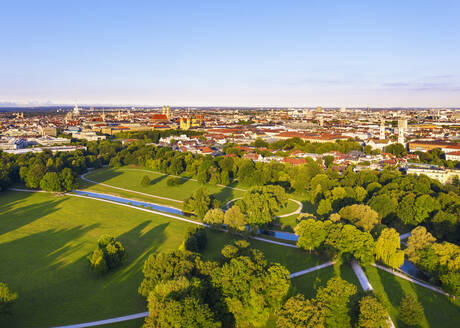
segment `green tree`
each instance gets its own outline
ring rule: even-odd
[[[359,306],[360,311],[359,316],[359,327],[368,328],[387,328],[389,315],[387,310],[377,298],[373,296],[369,295],[360,299]]]
[[[78,181],[76,176],[72,171],[70,168],[64,168],[60,173],[60,178],[62,190],[67,192],[76,189],[78,186]]]
[[[296,328],[300,327],[309,328],[325,328],[324,317],[315,301],[316,300],[306,300],[304,296],[299,294],[290,298],[283,306],[277,317],[276,326],[280,328]]]
[[[53,191],[58,192],[62,191],[61,182],[61,180],[57,172],[47,172],[43,177],[40,182],[40,188],[47,191]]]
[[[33,164],[27,169],[25,169],[25,173],[23,173],[23,179],[25,183],[26,187],[33,189],[39,188],[40,187],[40,183],[47,170],[46,169],[46,168],[41,162],[37,161],[37,162]]]
[[[416,197],[414,193],[410,193],[405,196],[402,199],[398,205],[397,212],[397,214],[401,221],[405,224],[413,225],[417,225],[418,222],[415,218],[416,213],[415,212],[415,201]]]
[[[196,270],[196,263],[199,256],[198,254],[188,251],[180,251],[178,250],[170,253],[163,253],[153,254],[148,257],[144,264],[143,270],[144,278],[138,290],[139,294],[145,297],[148,297],[149,293],[152,292],[159,283],[170,280],[174,280],[183,276],[189,278],[193,277]]]
[[[376,245],[376,259],[381,261],[385,264],[395,269],[400,267],[404,262],[404,252],[400,250],[400,240],[399,235],[395,229],[391,228],[385,228],[377,240]]]
[[[321,199],[319,203],[316,211],[318,215],[322,216],[326,216],[330,213],[332,212],[332,205],[330,200],[328,199]]]
[[[237,204],[243,212],[247,214],[247,223],[253,225],[262,225],[273,221],[275,213],[287,204],[288,198],[283,188],[279,186],[269,185],[268,186],[258,187],[254,187],[246,193],[242,199],[237,202]]]
[[[400,306],[400,317],[401,321],[407,325],[412,326],[418,326],[421,322],[424,316],[424,310],[422,305],[418,301],[415,295],[411,293],[405,296],[402,300]]]
[[[407,246],[405,252],[411,262],[416,263],[420,262],[420,255],[422,250],[432,245],[436,240],[431,234],[432,233],[427,232],[426,228],[420,225],[411,231],[411,235],[408,239]]]
[[[361,204],[355,204],[342,208],[339,213],[343,219],[347,220],[359,227],[364,229],[366,231],[371,231],[376,224],[380,223],[378,213],[373,210],[370,206]]]
[[[326,286],[318,289],[316,296],[316,300],[320,306],[320,311],[324,313],[325,323],[326,327],[335,328],[342,328],[351,327],[350,308],[350,297],[356,294],[357,290],[356,286],[338,277],[336,277],[329,280]]]
[[[213,206],[211,198],[207,192],[205,188],[198,188],[192,195],[192,196],[184,201],[184,209],[193,211],[197,216],[199,218],[203,218],[207,211]]]
[[[370,207],[378,213],[380,218],[382,219],[395,212],[398,205],[396,201],[388,195],[386,194],[381,194],[379,195],[374,196],[369,200],[368,204]]]
[[[235,327],[263,327],[267,322],[271,314],[280,309],[281,305],[289,290],[290,286],[289,270],[278,264],[268,265],[261,253],[256,251],[252,257],[242,256],[233,258],[222,266],[220,277],[220,286],[225,303],[235,319]]]
[[[299,236],[297,243],[297,247],[310,251],[317,248],[321,246],[326,238],[327,232],[322,221],[317,221],[313,219],[308,219],[306,220],[301,220],[294,229],[295,233]]]
[[[97,274],[101,275],[107,272],[108,268],[106,263],[104,259],[104,255],[101,249],[97,248],[98,249],[94,250],[88,258],[90,265],[91,269],[97,273]]]
[[[414,220],[415,224],[419,224],[425,221],[433,211],[441,209],[440,208],[440,204],[434,199],[430,196],[425,194],[418,197],[417,198],[415,202],[415,211]]]
[[[235,205],[225,212],[225,213],[223,221],[225,225],[226,225],[230,228],[235,230],[236,231],[244,231],[246,228],[246,218],[239,207],[239,206]]]
[[[392,144],[386,147],[385,148],[385,152],[390,153],[397,157],[401,157],[407,155],[407,152],[405,148],[402,144],[398,143],[394,143],[396,144]]]
[[[334,157],[329,155],[328,156],[324,156],[323,158],[324,162],[324,165],[328,168],[332,165],[334,161]]]
[[[221,225],[224,221],[224,212],[219,208],[214,208],[216,209],[212,209],[208,210],[206,214],[203,219],[203,222],[212,225]]]
[[[142,187],[146,187],[150,185],[151,183],[151,178],[150,180],[149,176],[145,175],[142,179],[141,181],[141,185]]]
[[[11,291],[6,283],[4,283],[0,282],[0,314],[7,313],[9,313],[11,309],[11,306],[14,304],[18,297],[17,293]]]
[[[205,292],[205,287],[202,281],[196,278],[189,279],[183,276],[173,280],[169,280],[159,283],[148,296],[148,303],[149,315],[145,320],[143,328],[162,328],[177,327],[216,328],[221,327],[221,323],[215,318],[215,314],[203,300],[202,296]]]
[[[89,262],[92,269],[99,274],[104,273],[109,270],[112,270],[120,266],[123,262],[125,258],[125,250],[122,244],[113,237],[105,234],[106,235],[101,235],[98,241],[98,248],[93,251],[88,257]]]

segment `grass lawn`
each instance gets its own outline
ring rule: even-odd
[[[267,260],[271,262],[276,262],[285,266],[291,273],[294,272],[306,269],[313,266],[326,262],[328,259],[323,259],[314,255],[311,255],[300,249],[282,246],[251,239],[249,241],[253,248],[257,248],[263,251]],[[208,234],[208,244],[203,253],[203,258],[209,260],[218,260],[220,257],[220,250],[226,245],[235,240],[242,239],[230,234],[221,232],[213,232]]]
[[[288,200],[286,207],[282,208],[277,212],[276,211],[275,215],[282,215],[291,213],[296,211],[299,207],[299,205],[291,200]]]
[[[137,293],[137,288],[142,278],[141,270],[144,260],[150,253],[175,249],[181,244],[189,223],[173,221],[163,217],[124,207],[97,201],[66,196],[58,197],[49,194],[10,192],[0,194],[0,281],[6,282],[13,290],[19,292],[19,298],[14,307],[14,317],[0,317],[0,327],[45,327],[105,319],[145,311],[144,301]],[[89,269],[86,257],[96,246],[97,239],[106,232],[119,237],[127,251],[128,261],[121,269],[97,279]],[[131,323],[123,326],[130,327]]]
[[[195,180],[183,178],[183,183],[177,186],[168,186],[166,183],[168,176],[164,174],[151,171],[146,169],[141,169],[124,167],[122,168],[106,168],[95,170],[86,175],[87,178],[95,181],[118,187],[136,191],[177,200],[184,200],[192,195],[194,191],[204,186]],[[244,191],[234,189],[210,184],[206,184],[204,187],[220,201],[222,206],[230,200],[242,196]],[[141,186],[140,182],[146,174],[152,181],[150,185],[145,187]],[[181,205],[176,202],[176,206]],[[112,189],[118,192],[120,190]]]
[[[280,225],[281,225],[283,230],[293,232],[297,224],[296,220],[299,215],[300,214],[295,214],[286,217],[278,218],[278,221]]]
[[[85,175],[88,179],[103,183],[112,186],[158,196],[170,198],[176,200],[182,201],[191,196],[193,192],[203,186],[198,182],[190,179],[182,178],[182,184],[175,186],[168,186],[166,183],[168,176],[164,174],[151,171],[147,169],[123,167],[121,168],[104,168],[93,171]],[[142,195],[101,185],[95,185],[81,179],[80,184],[80,189],[96,191],[144,201],[148,201],[161,204],[170,205],[181,209],[183,204],[175,202]],[[222,207],[230,200],[244,196],[245,191],[209,184],[205,184],[205,188],[219,200]],[[288,205],[274,214],[281,215],[291,213],[297,210],[298,204],[290,200],[287,204]],[[144,187],[139,183],[146,174],[152,181],[151,185]]]
[[[81,179],[80,180],[80,185],[79,189],[83,191],[88,191],[97,192],[110,195],[117,196],[134,200],[149,202],[161,205],[165,205],[181,209],[183,208],[183,202],[176,202],[145,195],[143,195],[127,191],[117,189],[107,186],[91,184]]]
[[[292,295],[299,293],[304,294],[306,298],[310,299],[315,297],[317,288],[325,286],[328,280],[336,276],[339,276],[343,279],[357,286],[358,292],[362,291],[359,282],[356,277],[356,276],[351,268],[347,263],[342,265],[335,265],[312,272],[292,279],[292,283],[293,287]]]
[[[425,311],[425,316],[422,322],[422,327],[436,327],[449,328],[460,327],[460,300],[454,301],[450,298],[427,289],[395,276],[389,273],[374,267],[367,267],[365,270],[372,286],[377,294],[381,295],[387,307],[394,322],[397,327],[406,327],[399,319],[399,306],[402,299],[406,293],[414,293],[417,297],[419,301],[423,306]]]

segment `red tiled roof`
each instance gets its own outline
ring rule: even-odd
[[[282,159],[283,164],[284,163],[289,163],[293,165],[297,165],[304,164],[307,162],[305,158],[286,158],[286,157]]]
[[[212,149],[206,146],[204,147],[202,147],[201,150],[202,153],[212,153]]]
[[[168,119],[166,115],[162,114],[153,114],[151,117],[152,120],[161,120],[168,121]]]

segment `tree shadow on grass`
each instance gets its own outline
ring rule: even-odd
[[[125,248],[127,256],[127,261],[116,273],[115,271],[116,278],[111,281],[114,283],[118,283],[128,278],[133,275],[140,275],[144,263],[148,256],[156,252],[161,245],[166,241],[165,230],[168,226],[169,222],[158,225],[150,229],[147,228],[153,221],[144,221],[144,222],[121,235],[117,238],[121,241]]]
[[[435,292],[420,286],[415,286],[414,284],[413,288],[418,300],[422,305],[424,309],[427,326],[432,327],[455,328],[460,326],[460,300],[455,301],[454,299]]]
[[[379,298],[386,304],[387,309],[394,308],[394,312],[392,318],[394,322],[397,327],[408,327],[399,318],[399,309],[402,299],[408,294],[415,294],[414,285],[409,282],[404,282],[399,280],[392,274],[373,267],[368,269],[373,271],[373,277],[375,277],[375,280],[371,282],[375,285],[381,284],[380,285],[376,293]],[[377,289],[376,286],[373,287]]]
[[[234,191],[233,189],[229,188],[221,188],[220,191],[212,195],[220,202],[220,207],[224,207],[228,201],[229,201],[235,198]]]
[[[109,180],[119,176],[122,175],[122,172],[115,170],[117,169],[109,168],[103,168],[99,169],[93,170],[85,176],[89,179],[93,180],[99,183],[104,183]]]
[[[83,243],[74,241],[98,226],[97,224],[87,226],[78,226],[63,230],[50,229],[27,235],[8,242],[0,243],[0,276],[14,291],[18,292],[19,297],[13,309],[14,315],[10,318],[0,318],[0,327],[23,327],[40,326],[36,323],[41,321],[49,315],[50,322],[57,317],[60,305],[68,303],[71,298],[78,294],[76,285],[67,278],[71,276],[86,274],[86,266],[81,265],[83,258],[77,255]],[[53,308],[53,315],[44,309]]]
[[[168,177],[167,175],[162,175],[160,176],[155,178],[151,180],[150,185],[154,185],[157,184]]]
[[[12,200],[0,206],[0,236],[2,235],[20,228],[42,217],[50,214],[58,210],[58,205],[63,202],[66,198],[58,198],[24,206],[20,204],[28,197],[32,194],[25,192],[16,192],[14,193],[9,193],[8,197]]]
[[[302,200],[301,202],[303,206],[302,207],[302,212],[305,213],[310,213],[314,214],[316,211],[316,206],[313,204],[308,200]]]

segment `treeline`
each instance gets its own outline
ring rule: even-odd
[[[58,152],[54,154],[50,151],[46,150],[39,153],[28,153],[16,155],[8,154],[0,152],[0,186],[1,190],[5,190],[12,185],[16,183],[23,183],[27,188],[36,189],[40,188],[44,190],[53,191],[68,191],[78,187],[78,180],[77,176],[87,171],[88,167],[97,168],[109,163],[110,159],[121,149],[121,143],[108,141],[97,142],[85,143],[87,150],[78,150],[71,152]]]
[[[351,166],[342,175],[330,168],[324,170],[321,162],[308,159],[307,164],[298,166],[286,165],[278,162],[262,163],[237,157],[219,156],[215,157],[174,151],[166,147],[161,148],[152,146],[131,145],[116,154],[110,161],[110,165],[115,167],[132,164],[138,165],[169,174],[193,177],[202,183],[221,184],[228,185],[235,181],[244,186],[280,185],[287,192],[294,192],[306,198],[308,210],[320,218],[328,218],[331,214],[338,213],[344,207],[355,204],[367,204],[378,214],[379,224],[376,228],[380,229],[380,222],[399,231],[407,231],[420,224],[426,226],[438,239],[460,243],[460,191],[458,186],[442,184],[425,176],[405,175],[394,169],[387,169],[380,171],[364,170],[356,173]]]
[[[423,175],[402,175],[398,170],[388,169],[381,171],[364,170],[359,172],[354,172],[350,166],[341,176],[330,168],[324,172],[320,172],[316,163],[312,162],[294,169],[297,173],[292,185],[297,192],[304,194],[309,201],[310,210],[319,218],[328,218],[333,214],[343,214],[342,208],[355,204],[366,204],[378,214],[378,221],[374,228],[381,230],[381,223],[390,227],[395,227],[399,231],[407,231],[418,225],[424,225],[439,239],[451,241],[456,243],[460,242],[460,199],[458,187],[451,185],[444,185]],[[350,213],[350,215],[364,215],[364,213]],[[364,207],[360,209],[365,211]]]
[[[357,150],[361,151],[363,147],[360,143],[352,140],[338,140],[335,142],[317,143],[313,143],[309,141],[305,141],[301,139],[296,137],[297,138],[292,138],[280,140],[272,143],[269,143],[259,138],[253,143],[250,145],[257,147],[263,147],[273,151],[274,150],[278,150],[282,151],[289,152],[296,150],[300,150],[304,152],[320,154],[325,153],[331,151],[338,151],[342,153],[347,153],[353,150]]]
[[[164,130],[160,131],[156,130],[150,131],[131,131],[121,132],[116,135],[117,138],[126,139],[137,139],[142,140],[148,143],[158,143],[161,138],[165,138],[167,137],[174,136],[187,135],[188,137],[195,136],[199,136],[203,134],[203,132],[196,131],[192,130],[176,130],[170,129],[168,130]]]
[[[424,225],[437,239],[460,243],[460,190],[458,185],[444,185],[425,176],[403,175],[395,169],[386,169],[380,172],[368,170],[354,172],[352,166],[340,174],[330,168],[324,170],[322,162],[309,159],[305,165],[293,166],[276,162],[262,163],[237,157],[219,156],[215,157],[175,151],[167,147],[156,147],[152,145],[146,145],[141,141],[123,148],[119,142],[102,141],[86,143],[88,150],[54,154],[47,152],[36,154],[8,155],[1,152],[0,187],[3,189],[15,182],[23,182],[29,188],[46,188],[57,191],[64,191],[75,186],[76,175],[85,172],[88,167],[99,167],[105,164],[115,167],[133,164],[169,174],[193,177],[202,183],[221,184],[228,185],[237,180],[240,185],[251,187],[255,186],[276,185],[281,187],[287,192],[294,192],[306,199],[307,212],[313,212],[317,218],[327,219],[333,214],[338,215],[343,207],[355,204],[366,204],[378,214],[377,230],[382,228],[381,224],[395,228],[399,231],[407,231],[418,225]],[[57,173],[49,174],[41,186],[42,179],[49,172]]]
[[[441,284],[446,290],[460,297],[460,247],[454,244],[445,241],[440,243],[436,242],[436,238],[431,235],[424,227],[417,227],[412,233],[408,240],[405,252],[410,261],[416,265],[421,270],[429,275],[431,281],[437,284]]]

